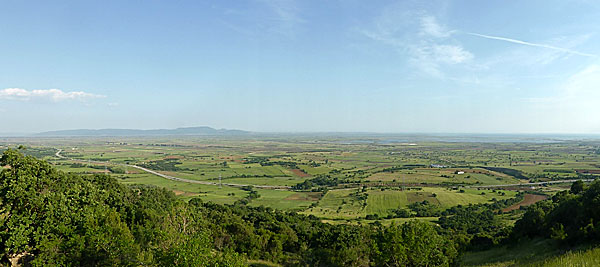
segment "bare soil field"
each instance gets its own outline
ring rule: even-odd
[[[528,206],[540,201],[547,199],[547,196],[532,194],[527,194],[522,201],[504,209],[503,208],[503,212],[507,212],[518,209],[522,206]]]
[[[308,193],[303,193],[305,194],[298,193],[288,196],[290,197],[285,198],[285,200],[289,200],[306,201],[317,201],[321,198],[322,194],[321,192],[312,192]]]
[[[200,194],[197,193],[189,192],[178,190],[171,190],[176,194],[174,195],[181,196],[196,196]]]
[[[291,171],[296,175],[300,177],[309,177],[310,175],[306,173],[299,169],[290,169],[290,171]]]

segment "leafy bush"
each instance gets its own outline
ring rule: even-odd
[[[325,224],[315,217],[261,207],[251,207],[240,205],[219,205],[194,199],[186,203],[176,198],[174,193],[158,187],[139,185],[126,186],[107,175],[76,175],[58,171],[45,162],[8,149],[0,160],[1,166],[11,166],[0,171],[0,257],[2,266],[22,255],[20,263],[41,266],[246,266],[246,258],[265,260],[285,265],[316,266],[365,266],[385,264],[389,266],[448,266],[457,260],[456,245],[446,236],[439,234],[440,228],[428,224],[415,222],[387,227],[374,225],[357,226]],[[259,197],[257,192],[249,188],[249,199]]]

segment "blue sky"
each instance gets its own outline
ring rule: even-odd
[[[202,125],[258,131],[320,131],[506,133],[600,133],[600,3],[596,1],[311,1],[276,0],[238,1],[23,1],[4,0],[0,6],[0,105],[0,132],[28,132],[80,128],[171,128]]]

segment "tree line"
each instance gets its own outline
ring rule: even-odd
[[[225,205],[204,202],[198,198],[185,202],[177,198],[173,192],[153,186],[120,184],[114,178],[103,174],[85,175],[66,173],[55,169],[48,163],[9,149],[0,157],[0,163],[3,167],[0,173],[0,253],[2,264],[17,262],[34,266],[58,265],[63,266],[246,266],[249,259],[259,259],[290,266],[449,266],[457,262],[458,252],[456,244],[440,227],[416,221],[400,225],[382,226],[377,224],[365,225],[332,225],[323,223],[315,217],[261,207],[249,207],[243,204]]]
[[[57,265],[64,266],[248,266],[248,260],[263,260],[287,266],[449,266],[459,264],[460,253],[466,250],[476,250],[529,238],[543,237],[555,239],[567,245],[598,241],[600,236],[600,181],[587,186],[581,182],[574,183],[569,191],[558,193],[551,199],[530,206],[513,228],[506,226],[497,215],[500,209],[522,199],[496,201],[492,203],[452,207],[435,215],[440,217],[436,224],[413,221],[385,226],[378,222],[355,225],[335,225],[323,223],[316,217],[262,207],[250,207],[241,202],[231,205],[207,203],[198,198],[185,202],[177,198],[173,192],[154,186],[121,184],[108,175],[100,174],[86,175],[67,173],[57,170],[48,163],[9,148],[0,159],[0,264],[19,262],[37,266]],[[249,187],[247,201],[261,197],[253,188]],[[412,208],[428,213],[427,203],[421,203]]]

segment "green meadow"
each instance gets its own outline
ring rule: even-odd
[[[365,220],[366,215],[377,215],[383,223],[404,218],[382,219],[391,216],[396,209],[407,209],[413,203],[426,201],[439,211],[458,205],[481,204],[514,198],[519,191],[534,190],[541,194],[551,195],[561,188],[559,184],[550,186],[477,189],[477,186],[496,186],[579,178],[585,173],[600,170],[599,159],[595,143],[572,143],[566,142],[546,143],[469,143],[424,141],[420,142],[389,142],[383,137],[315,137],[291,136],[286,138],[276,137],[241,138],[237,137],[153,137],[51,139],[39,140],[29,145],[29,153],[48,160],[59,169],[68,172],[87,174],[106,173],[115,177],[122,183],[154,185],[167,188],[183,199],[199,198],[204,201],[222,204],[232,204],[249,196],[249,191],[241,186],[253,186],[260,197],[248,200],[248,205],[298,211],[304,214],[313,215],[328,221]],[[207,185],[169,180],[122,164],[142,166],[163,174],[184,179],[233,185]],[[308,181],[311,187],[293,188]],[[60,148],[65,159],[54,156]],[[506,219],[508,224],[517,220],[514,216]]]

